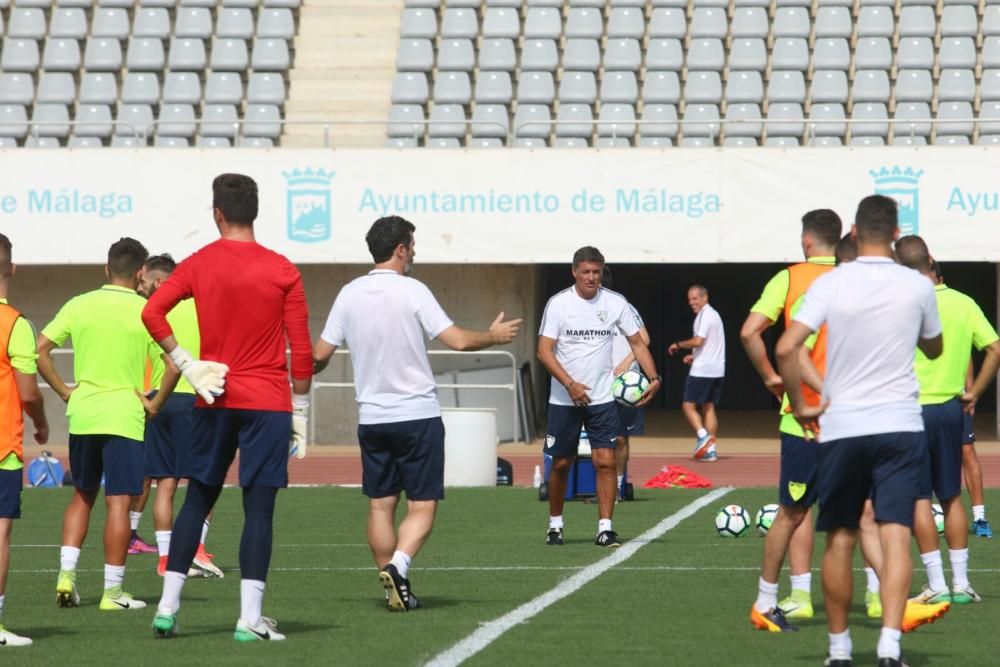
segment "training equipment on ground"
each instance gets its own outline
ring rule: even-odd
[[[65,474],[61,463],[48,451],[43,451],[41,455],[30,462],[27,467],[27,475],[28,483],[31,487],[52,488],[62,486]]]
[[[759,509],[756,515],[754,524],[755,524],[757,531],[760,536],[766,536],[770,528],[779,509],[779,505],[775,504],[768,504]]]
[[[621,374],[613,381],[612,388],[612,394],[616,402],[627,407],[634,407],[640,402],[650,383],[648,379],[641,372],[630,370]]]
[[[717,512],[715,519],[715,523],[718,534],[723,537],[739,537],[743,535],[747,532],[750,525],[750,517],[748,511],[744,508],[738,505],[728,505]]]
[[[939,535],[943,535],[945,530],[944,515],[943,510],[940,504],[934,503],[931,507],[937,531]]]

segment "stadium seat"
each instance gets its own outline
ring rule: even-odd
[[[521,53],[521,66],[523,70],[555,72],[559,65],[559,54],[554,40],[525,40]],[[580,40],[568,40],[567,44],[574,43]],[[564,68],[569,66],[564,62]]]
[[[195,145],[204,148],[226,148],[231,147],[230,137],[210,136],[203,134],[197,137]]]
[[[805,81],[801,71],[773,71],[768,86],[767,94],[769,102],[804,104],[806,94]]]
[[[429,89],[426,75],[418,72],[401,72],[396,74],[393,83],[391,93],[391,103],[396,104],[425,104],[429,96]]]
[[[94,11],[90,32],[91,36],[123,40],[127,39],[130,33],[129,18],[126,9],[110,7],[100,7]],[[136,13],[137,19],[142,10],[137,8]],[[169,32],[169,18],[166,25]]]
[[[193,106],[185,104],[164,104],[159,108],[158,123],[156,128],[157,136],[168,136],[189,138],[193,137],[196,131],[195,114]]]
[[[465,106],[471,102],[472,94],[471,82],[467,73],[463,72],[438,72],[434,84],[433,97],[435,104],[456,104]]]
[[[513,88],[509,72],[489,72],[481,71],[477,77],[475,87],[475,102],[480,103],[509,105],[513,98]]]
[[[853,22],[849,7],[819,7],[815,17],[815,33],[817,40],[835,38],[850,39],[853,32]]]
[[[190,146],[188,137],[166,136],[157,135],[154,140],[153,147],[164,148],[186,148]]]
[[[729,55],[728,65],[731,70],[751,71],[762,72],[766,70],[768,57],[766,45],[764,39],[736,39],[732,43]]]
[[[691,37],[697,39],[724,39],[728,32],[728,23],[725,9],[714,7],[695,7],[688,32]]]
[[[637,145],[643,148],[664,148],[673,146],[673,141],[669,138],[653,137],[641,136]]]
[[[607,35],[609,39],[634,39],[641,40],[646,32],[646,21],[641,9],[633,7],[613,7],[609,13],[607,27]],[[725,31],[726,18],[723,14],[723,28]]]
[[[398,71],[413,71],[430,72],[434,65],[434,49],[430,40],[422,39],[405,39],[400,42],[396,62]],[[484,43],[484,51],[486,46]]]
[[[38,84],[36,102],[44,104],[53,104],[70,105],[76,100],[76,86],[73,75],[66,72],[43,72],[40,76]]]
[[[687,34],[687,19],[683,10],[669,7],[659,7],[652,10],[648,24],[648,36],[652,39],[684,39]],[[596,16],[596,23],[599,31],[603,30],[599,13],[595,12]],[[573,11],[592,11],[580,9],[581,10],[570,10],[570,17],[567,23],[567,30],[573,17]]]
[[[728,104],[762,104],[764,92],[762,79],[760,73],[755,71],[731,71],[727,80],[725,95]]]
[[[885,141],[882,137],[860,136],[858,137],[853,137],[848,145],[855,146],[885,146]]]
[[[84,137],[109,138],[112,134],[112,117],[110,105],[103,105],[81,104],[77,109],[75,117],[76,124],[73,129],[75,136]]]
[[[257,39],[254,44],[251,61],[251,67],[256,71],[287,71],[290,66],[290,58],[287,40]]]
[[[983,35],[988,37],[993,36],[1000,36],[1000,4],[987,4],[983,13],[982,26]]]
[[[418,144],[417,140],[409,137],[397,138],[388,137],[384,145],[387,148],[416,148]]]
[[[890,86],[887,72],[882,70],[857,70],[852,86],[852,98],[854,102],[871,102],[888,103],[890,95]]]
[[[848,103],[849,88],[846,73],[842,70],[818,70],[814,72],[809,95],[810,103],[833,103],[844,104]]]
[[[768,106],[767,117],[768,122],[766,129],[768,137],[802,137],[804,129],[802,105],[792,103],[776,103]]]
[[[612,149],[615,148],[626,148],[631,147],[631,139],[624,137],[598,137],[595,143],[595,147],[600,148]]]
[[[730,26],[730,36],[734,38],[748,38],[763,39],[767,37],[769,30],[767,11],[762,7],[742,7],[734,10],[732,22]]]
[[[25,148],[60,148],[61,144],[59,138],[55,137],[38,136],[33,135],[26,137],[24,144]]]
[[[982,47],[982,67],[987,68],[1000,68],[1000,37],[989,37],[984,39]]]
[[[441,137],[439,138],[429,138],[425,145],[427,148],[450,149],[461,148],[461,143],[457,137]]]
[[[1000,119],[1000,101],[991,101],[982,103],[979,114],[979,119]],[[984,135],[1000,135],[1000,120],[992,120],[978,124],[978,131],[981,138]]]
[[[519,104],[514,116],[513,125],[513,131],[516,138],[545,139],[551,134],[551,114],[550,109],[547,105],[529,104]]]
[[[41,40],[47,36],[45,15],[41,8],[34,7],[22,8],[24,3],[20,3],[10,12],[7,24],[7,36],[11,38]]]
[[[447,9],[442,13],[440,32],[440,36],[447,39],[475,39],[479,33],[478,18],[475,12],[469,9],[457,8],[455,9]]]
[[[634,72],[605,72],[601,82],[600,93],[599,97],[603,103],[616,103],[634,105],[638,99],[638,83]]]
[[[976,7],[972,5],[946,5],[943,9],[939,21],[939,33],[942,38],[953,37],[975,36],[978,32],[978,20]]]
[[[705,140],[713,140],[718,137],[721,129],[720,115],[718,106],[711,104],[689,104],[685,106],[684,116],[685,124],[682,129],[682,133],[685,139],[690,137]]]
[[[846,70],[850,68],[851,54],[847,39],[839,38],[830,38],[828,39],[817,39],[814,46],[812,61],[812,68],[818,70]]]
[[[796,146],[800,145],[798,137],[774,136],[769,136],[765,139],[764,146],[769,147],[778,147],[783,148]]]
[[[634,106],[630,104],[608,103],[602,102],[598,118],[599,123],[597,127],[598,137],[604,137],[633,138],[636,133],[636,116]]]
[[[161,71],[165,64],[165,56],[162,40],[150,38],[134,38],[130,40],[126,54],[126,65],[130,71]]]
[[[131,37],[164,39],[170,36],[171,30],[169,14],[165,8],[159,7],[144,7],[136,10],[131,33]],[[121,21],[128,18],[122,10],[109,10],[117,13],[101,16],[101,34],[97,30],[98,15],[94,20],[94,36],[114,38],[124,40],[128,33],[121,33]]]
[[[759,145],[757,138],[751,137],[727,136],[723,142],[723,146],[729,148],[754,147]]]
[[[937,98],[939,102],[971,102],[975,99],[976,88],[975,75],[972,70],[948,69],[941,71],[938,83]]]
[[[423,107],[419,105],[392,105],[389,112],[388,133],[390,137],[423,137],[425,127],[424,123],[425,119]]]
[[[226,137],[231,138],[237,135],[239,117],[235,106],[223,104],[205,104],[201,116],[200,135],[208,137]]]
[[[254,34],[254,23],[253,16],[250,10],[246,8],[223,8],[218,12],[215,30],[215,35],[222,38],[233,39],[251,39]],[[268,37],[273,35],[260,35]]]
[[[680,85],[678,76],[676,72],[648,71],[644,80],[642,91],[642,99],[644,104],[666,104],[677,105],[680,100]]]
[[[574,72],[564,72],[559,87],[559,103],[567,103],[591,105],[595,103],[597,96],[596,78],[592,72]]]
[[[467,147],[475,149],[498,148],[503,147],[503,141],[499,138],[477,137],[473,137],[467,141]]]
[[[680,40],[672,39],[650,40],[647,47],[645,64],[648,70],[671,71],[679,72],[683,68],[685,59]],[[717,60],[724,58],[721,48],[721,43],[717,43],[719,47],[717,51],[712,47],[712,55],[705,54],[704,58],[711,58],[710,62],[717,65]],[[721,70],[722,64],[713,68]]]
[[[807,41],[801,38],[782,38],[775,41],[772,53],[772,62],[771,67],[776,70],[792,70],[804,72],[809,68],[809,53]]]
[[[983,71],[980,87],[980,99],[983,101],[1000,101],[1000,69],[989,69]]]
[[[634,39],[616,39],[607,41],[604,53],[603,66],[605,70],[617,70],[638,72],[642,64],[642,56],[639,41]]]
[[[432,39],[438,35],[437,17],[435,12],[428,9],[404,9],[401,19],[401,37]]]
[[[63,39],[83,40],[87,36],[88,30],[87,19],[83,9],[76,7],[59,7],[52,11],[48,32],[48,37]]]
[[[115,134],[122,137],[147,136],[155,130],[153,113],[151,105],[131,104],[120,104],[116,115]]]
[[[716,39],[698,39],[691,42],[688,48],[686,62],[689,70],[707,70],[722,71],[725,64],[724,50],[722,40]],[[647,67],[658,69],[672,69],[658,62],[650,65],[650,56],[647,54]]]
[[[639,129],[642,139],[676,139],[679,126],[678,122],[677,106],[670,104],[644,104]]]
[[[473,138],[494,138],[501,141],[506,139],[509,133],[509,118],[507,107],[503,105],[477,103],[471,117],[472,123],[470,127]]]
[[[168,54],[168,65],[171,70],[196,71],[205,69],[207,61],[204,41],[196,39],[182,39],[176,38],[171,41]]]
[[[294,16],[289,8],[267,8],[259,13],[256,31],[256,37],[261,38],[281,39],[290,40],[294,38],[295,33]]]
[[[898,69],[933,69],[935,57],[933,44],[931,38],[923,37],[900,39],[897,51],[895,64]]]
[[[483,17],[482,30],[483,37],[490,39],[502,38],[509,39],[517,39],[521,33],[520,16],[515,8],[490,7],[485,10]]]
[[[750,137],[757,139],[762,135],[762,123],[758,122],[762,117],[760,107],[756,104],[728,104],[725,116],[727,123],[725,127],[726,137],[739,137],[743,138]]]
[[[935,140],[935,145],[967,146],[971,144],[969,136],[965,135],[943,135],[937,137]]]
[[[562,62],[564,70],[597,72],[600,68],[601,60],[600,48],[597,40],[581,39],[571,39],[566,41]]]
[[[35,72],[40,66],[40,57],[37,40],[8,38],[3,40],[2,49],[0,53],[0,71],[9,72]]]
[[[91,137],[74,135],[70,137],[67,143],[67,147],[72,148],[98,148],[103,147],[103,143],[99,137]]]
[[[897,136],[901,134],[912,134],[924,137],[931,136],[931,116],[929,104],[925,102],[897,102],[894,117],[898,121],[908,121],[904,123],[894,125],[894,131]]]
[[[154,73],[128,72],[123,80],[121,92],[121,101],[128,104],[143,104],[154,105],[160,102],[160,86],[158,77]],[[117,101],[116,81],[113,75],[105,73],[87,73],[81,83],[80,102],[103,104],[112,104]],[[200,101],[200,93],[192,102],[193,103]]]
[[[439,70],[473,72],[475,65],[475,54],[472,40],[465,39],[443,40],[439,47],[437,55],[437,66]]]
[[[517,99],[520,104],[538,104],[551,105],[555,98],[555,86],[553,77],[551,72],[522,72],[518,84]],[[565,73],[564,80],[566,76],[572,73]]]
[[[26,107],[22,105],[16,105],[9,104],[5,105],[0,105],[0,137],[11,138],[22,138],[28,133],[28,121]]]
[[[32,115],[32,134],[43,137],[55,137],[64,138],[68,136],[70,132],[68,107],[64,104],[36,103]]]
[[[779,7],[774,14],[771,34],[777,38],[808,38],[812,25],[809,14],[809,10],[805,7]]]
[[[719,105],[722,100],[722,84],[720,74],[716,72],[689,71],[684,88],[684,100],[690,104],[708,104]]]
[[[854,59],[855,68],[861,70],[874,70],[878,69],[887,70],[892,66],[892,49],[888,38],[880,37],[859,39],[856,45]]]
[[[11,73],[0,73],[0,105],[29,105],[33,102],[35,95],[35,87],[34,82],[31,76],[27,74],[13,72]]]
[[[51,38],[46,41],[42,58],[42,67],[48,71],[74,72],[80,69],[81,63],[81,56],[78,42],[74,39],[59,39]]]
[[[880,6],[862,6],[858,12],[856,26],[856,35],[860,38],[866,38],[876,37],[891,38],[895,30],[895,24],[892,8]]]
[[[931,38],[935,36],[937,25],[934,8],[927,6],[903,6],[899,15],[898,28],[899,37],[926,37]]]
[[[561,13],[558,9],[542,7],[529,7],[526,12],[523,29],[523,36],[528,39],[559,39],[562,35],[562,18]]]
[[[197,74],[188,72],[168,72],[165,77],[162,94],[163,102],[170,104],[184,104],[197,105],[202,101],[202,87],[200,78]],[[206,104],[236,104],[242,100],[242,86],[237,77],[231,74],[212,72],[206,82],[205,99]],[[231,83],[230,88],[236,87],[227,95],[220,94],[220,80],[234,80],[235,87]],[[141,100],[127,100],[123,98],[123,102],[134,103],[148,103],[153,104],[156,102],[145,102]]]
[[[842,140],[838,137],[827,137],[812,137],[809,141],[809,146],[814,147],[838,147],[843,145]]]
[[[571,137],[556,137],[553,144],[553,148],[583,148],[590,147],[587,138]]]
[[[216,71],[236,71],[241,72],[246,70],[249,64],[249,58],[246,41],[239,39],[214,38],[212,42],[210,68]],[[254,69],[268,69],[266,68],[258,68]]]
[[[900,102],[930,102],[933,97],[933,84],[930,71],[926,70],[899,70],[897,77],[895,91],[895,101]]]
[[[973,112],[971,102],[945,102],[939,104],[937,110],[937,123],[935,127],[937,136],[948,135],[960,135],[971,136],[973,132]]]
[[[204,7],[182,7],[177,9],[173,33],[175,37],[188,38],[207,39],[212,36],[213,29],[212,16],[208,9]]]
[[[244,137],[267,137],[277,141],[282,132],[281,115],[279,108],[275,105],[248,104],[246,108],[244,118],[246,122],[243,128]],[[431,119],[434,120],[434,114],[432,110]]]
[[[843,105],[834,103],[828,104],[811,104],[808,120],[810,129],[810,136],[822,136],[841,137],[845,136],[847,129],[845,109]]]
[[[879,136],[884,138],[888,136],[888,117],[885,104],[875,102],[871,103],[855,103],[852,110],[851,117],[852,121],[851,136]]]

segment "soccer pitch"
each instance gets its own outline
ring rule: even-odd
[[[566,504],[566,545],[560,548],[544,545],[547,509],[532,488],[449,489],[429,544],[416,560],[410,578],[425,609],[405,615],[385,611],[382,592],[365,540],[366,501],[357,488],[294,488],[279,494],[273,559],[264,610],[289,637],[285,643],[236,644],[231,636],[239,611],[238,541],[242,518],[239,490],[224,490],[208,540],[226,579],[190,579],[185,589],[178,639],[155,640],[149,627],[161,587],[154,555],[129,556],[125,588],[151,607],[140,612],[100,612],[97,608],[103,578],[101,536],[104,510],[96,509],[81,561],[78,583],[83,601],[79,609],[56,609],[54,593],[62,512],[69,497],[69,489],[24,491],[22,520],[16,521],[4,621],[11,629],[35,639],[32,648],[0,650],[3,665],[192,664],[269,664],[422,665],[449,650],[484,626],[536,599],[537,603],[468,660],[469,665],[516,664],[770,665],[823,664],[827,641],[816,557],[812,591],[818,614],[795,634],[771,634],[752,630],[747,617],[754,598],[763,541],[754,534],[735,540],[717,537],[712,517],[718,508],[731,502],[745,506],[752,516],[761,505],[776,501],[774,489],[733,489],[624,558],[593,545],[597,507],[579,502]],[[910,665],[997,664],[990,637],[1000,625],[1000,541],[970,537],[970,581],[986,601],[978,605],[956,606],[941,620],[903,637],[904,656]],[[625,541],[636,538],[697,500],[705,491],[636,491],[637,501],[618,505],[614,526]],[[863,572],[857,571],[852,630],[856,664],[873,664],[879,623],[863,616]],[[577,588],[569,579],[595,563],[607,570]],[[987,506],[1000,507],[1000,490],[987,491]],[[139,532],[152,538],[151,517],[148,511]],[[920,567],[914,574],[914,592],[926,581]],[[560,583],[565,597],[544,606]],[[787,577],[782,573],[781,596],[787,593]]]

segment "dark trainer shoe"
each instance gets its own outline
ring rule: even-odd
[[[546,539],[546,545],[562,545],[564,544],[562,528],[549,528]]]
[[[416,607],[411,606],[411,599],[409,581],[400,575],[396,567],[390,563],[379,574],[380,580],[387,594],[387,606],[390,611],[407,611],[419,607],[419,603],[416,603]]]
[[[607,530],[599,533],[596,538],[595,543],[596,545],[604,547],[620,547],[621,545],[616,532],[612,530]]]

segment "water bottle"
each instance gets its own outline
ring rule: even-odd
[[[541,485],[542,481],[542,476],[540,466],[537,464],[534,468],[533,481],[533,487],[538,489]]]

